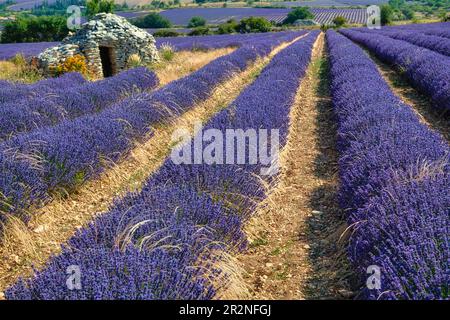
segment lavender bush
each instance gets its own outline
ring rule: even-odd
[[[408,31],[399,30],[392,28],[390,29],[383,29],[369,32],[370,34],[374,33],[384,35],[394,39],[401,40],[405,41],[418,46],[423,47],[444,55],[450,56],[450,39],[445,38],[437,36],[416,32],[421,29]],[[357,31],[363,31],[367,32],[369,30],[361,28]]]
[[[2,173],[0,177],[0,193],[3,197],[2,201],[7,207],[8,211],[16,212],[32,204],[38,204],[50,198],[50,194],[63,188],[69,190],[102,171],[108,161],[119,161],[132,147],[134,139],[141,139],[151,133],[150,126],[181,114],[206,98],[218,84],[230,78],[233,73],[244,70],[247,65],[261,56],[267,55],[276,44],[296,38],[300,33],[291,33],[285,36],[243,47],[226,56],[220,57],[187,77],[171,82],[166,86],[151,93],[144,93],[129,97],[97,114],[81,116],[73,120],[66,120],[53,127],[47,127],[14,137],[0,144],[0,160]]]
[[[384,27],[387,30],[392,29],[404,31],[410,31],[423,34],[437,36],[445,38],[450,38],[450,22],[443,22],[439,23],[417,24],[406,24],[404,25]]]
[[[449,147],[444,138],[423,124],[411,108],[394,95],[379,73],[375,64],[359,47],[343,36],[328,30],[327,37],[330,52],[332,97],[338,124],[338,135],[339,167],[341,183],[340,194],[340,205],[348,214],[348,223],[352,229],[348,253],[361,283],[360,299],[449,299],[449,231],[450,222],[448,209],[450,201],[448,191],[450,187],[449,172]],[[375,265],[381,268],[380,288],[366,286],[367,268]],[[354,38],[361,39],[359,33]]]
[[[419,47],[404,41],[394,39],[378,34],[361,32],[348,29],[340,31],[351,39],[365,46],[382,60],[391,64],[395,65],[402,70],[411,83],[426,94],[430,95],[434,102],[434,108],[448,112],[450,109],[450,72],[450,58],[424,48]]]
[[[32,84],[27,91],[28,97],[15,99],[11,102],[0,104],[0,120],[2,124],[0,131],[0,140],[6,139],[23,132],[54,125],[66,119],[72,119],[84,115],[98,112],[125,97],[147,90],[155,88],[159,82],[157,77],[154,73],[143,67],[125,71],[115,76],[94,82],[89,82],[85,84],[62,88],[56,87],[51,92],[40,93],[41,85],[34,89]],[[9,93],[16,91],[17,96],[23,95],[23,86],[18,90],[12,88]],[[65,77],[55,79],[57,81],[66,81]]]
[[[255,174],[258,166],[219,165],[215,166],[199,165],[183,165],[175,166],[168,158],[156,175],[150,178],[140,193],[130,194],[118,202],[106,213],[78,232],[63,249],[62,254],[52,258],[44,270],[36,273],[32,279],[19,281],[5,293],[8,299],[209,299],[215,296],[217,289],[213,284],[226,283],[227,275],[216,263],[220,258],[221,251],[244,247],[245,239],[241,228],[253,203],[240,200],[248,198],[237,195],[243,191],[251,198],[264,196],[264,189]],[[277,54],[255,81],[224,111],[216,115],[207,125],[218,129],[233,128],[246,128],[250,125],[260,127],[279,128],[284,138],[287,133],[288,115],[300,80],[303,76],[309,61],[313,43],[318,33],[314,32]],[[82,290],[68,290],[66,284],[66,268],[71,265],[79,265],[82,275]],[[273,94],[282,91],[281,97]]]
[[[13,58],[16,54],[21,54],[25,57],[31,57],[36,56],[48,48],[55,46],[59,44],[59,42],[37,42],[35,43],[16,43],[0,44],[0,60],[7,60]]]
[[[29,99],[35,98],[55,91],[56,90],[64,91],[87,83],[81,74],[75,72],[71,72],[56,78],[50,78],[42,80],[32,84],[15,83],[7,81],[3,81],[0,85],[0,104],[17,101],[24,98]]]
[[[179,37],[172,37],[156,38],[156,45],[159,49],[163,44],[167,44],[174,48],[176,51],[193,50],[210,50],[228,47],[239,47],[243,45],[259,42],[264,40],[269,41],[274,38],[283,37],[289,35],[291,31],[284,31],[286,32],[264,33],[238,34],[212,35]]]

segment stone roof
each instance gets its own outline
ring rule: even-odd
[[[89,65],[98,71],[101,70],[101,62],[99,56],[99,46],[105,46],[114,48],[115,52],[118,70],[125,68],[128,59],[130,55],[138,55],[142,61],[147,63],[158,59],[158,55],[153,36],[147,32],[129,23],[125,18],[109,13],[101,13],[94,16],[93,19],[83,24],[81,28],[75,33],[70,35],[63,40],[59,46],[48,49],[41,53],[38,58],[44,70],[51,68],[62,62],[68,57],[78,54],[84,55]]]
[[[119,40],[132,41],[142,44],[150,43],[154,44],[155,42],[154,38],[147,32],[129,23],[125,18],[109,13],[100,13],[93,17],[93,19],[82,25],[82,28],[73,35],[65,38],[61,43],[68,44],[82,44],[87,41],[101,41],[101,40],[114,42]]]

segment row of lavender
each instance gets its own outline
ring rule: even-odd
[[[439,23],[419,24],[410,24],[395,26],[388,26],[382,27],[388,30],[392,29],[404,31],[411,31],[419,33],[447,38],[450,38],[450,22],[443,22]]]
[[[229,274],[220,267],[222,252],[245,248],[246,241],[241,227],[254,207],[254,200],[264,197],[264,188],[259,177],[259,165],[174,164],[169,157],[155,175],[149,179],[141,192],[129,195],[115,204],[113,208],[76,234],[63,249],[62,254],[52,258],[45,270],[36,273],[32,279],[18,282],[6,292],[7,299],[212,299],[227,282]],[[300,79],[303,77],[310,59],[312,47],[318,32],[313,32],[280,52],[261,73],[252,85],[246,88],[237,99],[208,122],[205,129],[214,128],[223,133],[228,129],[266,128],[280,130],[282,146],[286,140],[290,111]],[[81,273],[81,290],[69,290],[66,285],[66,269],[70,266],[77,266]]]
[[[169,45],[177,51],[190,50],[206,50],[217,49],[227,47],[237,47],[265,39],[268,41],[273,38],[287,35],[291,31],[282,31],[284,32],[266,33],[240,34],[212,35],[181,37],[174,37],[156,38],[156,44],[158,48],[165,44]]]
[[[0,104],[16,101],[25,96],[28,96],[29,92],[33,92],[33,95],[39,95],[46,94],[55,90],[55,88],[62,91],[66,90],[72,87],[77,87],[81,85],[86,84],[86,80],[78,73],[67,73],[58,78],[50,78],[31,84],[16,83],[4,80],[0,80]]]
[[[382,29],[370,31],[369,29],[365,28],[359,28],[355,30],[384,35],[390,37],[394,39],[406,41],[412,44],[429,49],[438,53],[448,56],[450,56],[450,38],[443,37],[429,34],[421,33],[427,29],[419,27],[415,29],[410,29],[406,30],[396,27],[386,27]],[[448,26],[450,29],[450,22]]]
[[[338,145],[341,186],[340,193],[340,205],[348,211],[348,222],[352,229],[348,253],[363,286],[360,298],[379,299],[449,299],[449,258],[450,250],[448,206],[450,202],[449,147],[442,137],[422,123],[412,109],[395,96],[381,76],[373,62],[360,48],[341,35],[329,30],[327,37],[330,52],[332,96],[338,123]],[[381,273],[380,288],[366,286],[368,269],[372,272],[378,267]]]
[[[48,48],[59,45],[59,42],[36,42],[34,43],[5,43],[7,44],[1,43],[0,46],[0,60],[7,60],[12,58],[19,53],[25,57],[31,57],[36,56],[43,51]]]
[[[16,136],[0,144],[0,192],[3,211],[16,212],[33,204],[37,205],[50,198],[51,194],[62,189],[67,191],[102,171],[108,163],[117,161],[126,154],[133,144],[133,140],[144,137],[151,133],[150,126],[178,115],[192,107],[199,101],[204,100],[218,84],[230,78],[233,73],[243,70],[260,56],[266,56],[276,44],[292,40],[302,33],[291,33],[275,38],[270,41],[255,42],[252,46],[244,46],[229,55],[220,57],[201,69],[184,78],[172,82],[159,90],[141,93],[127,98],[93,115],[85,115],[72,120],[65,120],[53,127],[45,127],[26,134]]]
[[[73,86],[69,86],[65,83],[69,79],[80,79],[80,75],[76,73],[51,80],[53,86],[49,88],[46,84],[49,80],[44,80],[32,85],[20,84],[11,84],[5,88],[0,90],[2,96],[0,106],[0,121],[2,125],[0,129],[0,141],[10,138],[20,133],[32,131],[37,129],[55,125],[65,120],[73,119],[83,115],[92,114],[100,111],[128,96],[131,96],[140,92],[154,89],[159,83],[157,76],[146,68],[141,67],[125,71],[113,77],[94,82],[86,82],[82,81]]]
[[[427,49],[419,47],[405,41],[393,39],[389,37],[374,33],[361,32],[349,29],[342,29],[341,32],[351,39],[365,46],[379,58],[384,61],[400,68],[413,85],[432,98],[436,109],[448,112],[450,109],[450,72],[450,58]]]
[[[247,43],[252,43],[252,41],[268,37],[269,38],[286,35],[287,32],[275,33],[244,34],[222,35],[193,36],[185,37],[172,37],[156,38],[156,45],[159,49],[163,44],[168,44],[178,51],[185,50],[199,49],[204,50],[211,49],[215,49],[227,47],[240,46]],[[24,43],[0,44],[0,60],[6,60],[11,58],[18,54],[22,54],[26,57],[36,56],[47,48],[60,44],[56,42],[43,42],[41,43]]]

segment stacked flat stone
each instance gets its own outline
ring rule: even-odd
[[[93,19],[82,25],[81,29],[65,38],[59,46],[47,49],[38,56],[39,64],[46,74],[53,74],[57,65],[62,63],[69,57],[79,54],[83,55],[86,59],[89,70],[101,78],[102,74],[102,66],[99,47],[104,46],[113,48],[115,64],[118,71],[122,70],[127,67],[127,62],[130,56],[134,54],[139,56],[142,62],[147,63],[158,60],[158,53],[155,44],[155,39],[147,32],[129,23],[126,19],[113,14],[105,13],[101,13],[94,16]]]

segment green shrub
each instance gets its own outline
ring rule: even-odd
[[[333,22],[336,27],[340,27],[344,26],[347,22],[346,18],[341,16],[338,16],[333,19]]]
[[[87,0],[86,5],[86,16],[91,17],[99,13],[113,13],[114,11],[114,0]]]
[[[415,18],[415,14],[413,10],[410,8],[403,8],[402,11],[402,13],[405,18],[405,19],[409,20],[413,20]]]
[[[151,34],[155,37],[174,37],[181,36],[181,34],[175,31],[169,30],[158,30]]]
[[[194,28],[204,26],[206,25],[206,21],[203,17],[197,16],[195,16],[191,18],[188,24],[188,28]]]
[[[293,8],[293,10],[289,12],[287,16],[282,23],[283,24],[292,24],[296,21],[299,20],[312,19],[315,17],[307,7],[295,7],[297,8]]]
[[[68,33],[66,18],[62,16],[42,16],[38,17],[32,16],[19,16],[16,20],[7,22],[4,24],[4,29],[1,35],[1,43],[32,42],[57,41],[61,41]]]
[[[443,22],[449,22],[450,20],[450,13],[443,11],[445,12],[441,12],[439,15],[440,21]]]
[[[171,28],[172,26],[171,22],[166,18],[157,13],[151,13],[147,15],[142,17],[137,18],[131,22],[135,25],[141,28]]]
[[[224,34],[233,33],[237,31],[238,29],[238,24],[235,19],[231,19],[226,22],[221,24],[217,27],[217,33],[220,34]]]
[[[237,27],[237,31],[242,33],[261,32],[267,32],[271,30],[272,29],[272,25],[266,18],[262,17],[248,17],[250,18],[245,18],[241,20]]]
[[[381,6],[380,11],[380,19],[381,25],[388,25],[392,23],[393,17],[393,10],[391,6],[387,4],[385,4]]]
[[[225,23],[219,25],[218,28],[217,33],[220,34],[228,34],[236,32],[238,28],[238,24],[233,18]]]
[[[332,28],[330,25],[325,24],[321,24],[320,29],[322,32],[326,32],[328,30]]]
[[[209,28],[204,26],[205,27],[198,27],[194,29],[187,35],[192,36],[206,35],[211,34],[211,32]]]
[[[175,55],[175,51],[174,51],[173,47],[168,44],[162,44],[159,51],[160,52],[160,56],[161,56],[163,60],[168,61],[174,60],[173,59]]]

